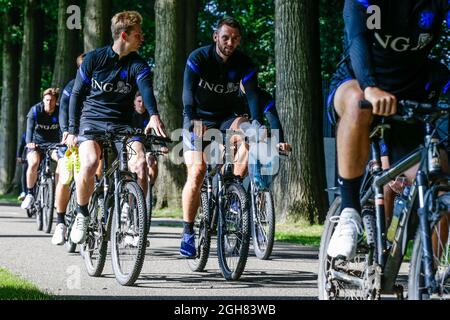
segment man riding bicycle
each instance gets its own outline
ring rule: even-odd
[[[21,205],[21,209],[30,209],[34,202],[34,189],[38,176],[38,168],[43,158],[45,149],[53,144],[57,144],[60,140],[60,127],[58,122],[59,110],[57,103],[59,93],[57,88],[48,88],[43,93],[43,100],[31,108],[27,116],[26,145],[27,152],[26,159],[27,157],[28,167],[26,176],[27,190],[27,194]],[[59,156],[55,150],[52,154],[52,159],[57,161]]]
[[[81,243],[85,241],[89,218],[88,203],[94,187],[94,178],[102,153],[99,142],[92,137],[84,133],[89,130],[132,129],[132,106],[134,97],[137,90],[141,92],[150,117],[149,122],[145,130],[147,132],[154,128],[157,135],[165,136],[164,126],[159,116],[152,87],[151,70],[147,63],[138,55],[137,51],[144,41],[141,27],[142,19],[141,15],[135,11],[126,11],[116,14],[111,21],[111,29],[114,41],[113,45],[104,47],[87,53],[81,66],[78,70],[69,105],[69,135],[67,139],[67,147],[72,147],[79,143],[80,170],[76,180],[77,202],[77,215],[71,234],[71,240],[75,243]],[[134,152],[129,152],[129,167],[131,171],[136,173],[139,184],[146,194],[147,188],[147,175],[144,145],[139,141],[132,141],[129,146]]]
[[[338,181],[340,188],[342,200],[340,220],[330,241],[327,252],[329,256],[350,259],[355,255],[357,241],[361,226],[359,192],[361,181],[369,155],[369,132],[374,116],[388,116],[396,113],[398,100],[406,99],[420,101],[426,100],[440,93],[449,94],[450,76],[447,69],[428,59],[430,51],[437,43],[445,18],[450,23],[450,3],[446,0],[390,0],[386,1],[374,0],[346,0],[344,5],[345,37],[345,55],[331,81],[331,93],[328,100],[329,119],[333,122],[337,122]],[[395,123],[391,130],[395,152],[391,158],[393,162],[419,145],[423,138],[424,129],[421,125],[401,124]],[[368,100],[373,106],[372,110],[359,109],[360,100]],[[372,16],[373,5],[377,5],[380,10],[375,10],[379,16]],[[407,172],[406,175],[412,180],[415,172]],[[441,92],[436,91],[439,86]]]
[[[244,86],[252,118],[261,122],[261,114],[258,109],[257,82],[257,70],[248,57],[235,49],[240,45],[241,35],[241,27],[238,21],[230,17],[224,17],[218,24],[213,36],[214,44],[196,49],[190,55],[187,61],[184,75],[183,98],[183,130],[184,157],[187,168],[187,180],[182,193],[182,200],[184,227],[180,250],[180,255],[190,258],[196,257],[195,234],[193,229],[196,213],[199,206],[201,188],[206,171],[206,165],[203,152],[207,145],[205,143],[199,148],[197,143],[208,129],[214,128],[223,131],[229,129],[238,130],[241,124],[248,120],[233,114],[233,106],[236,102],[240,83]],[[241,142],[235,157],[234,175],[242,178],[246,175],[248,152],[245,144]]]

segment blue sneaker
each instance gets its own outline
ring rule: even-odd
[[[183,233],[183,235],[180,248],[180,255],[181,255],[187,258],[195,258],[196,256],[195,237],[195,233],[190,234],[186,233]]]

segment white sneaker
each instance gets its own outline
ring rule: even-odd
[[[356,251],[358,236],[362,234],[363,230],[362,229],[361,218],[358,212],[352,208],[344,208],[340,216],[331,217],[330,221],[338,223],[330,240],[327,251],[328,256],[333,258],[340,257],[350,261],[356,254]]]
[[[65,236],[67,232],[67,228],[65,224],[61,223],[58,223],[56,227],[55,232],[53,235],[52,240],[52,244],[57,245],[63,245],[65,242]]]
[[[27,194],[24,200],[21,205],[21,208],[26,210],[30,209],[34,202],[34,196],[31,194]]]
[[[87,234],[87,230],[89,223],[89,217],[86,217],[79,213],[76,216],[73,227],[72,227],[70,235],[72,243],[81,244],[85,242]]]

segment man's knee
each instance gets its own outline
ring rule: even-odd
[[[192,166],[188,166],[188,182],[189,182],[195,186],[200,186],[203,181],[204,177],[206,173],[206,167],[203,165],[190,165]]]
[[[340,107],[337,108],[340,119],[346,123],[346,125],[355,128],[368,128],[370,125],[373,119],[372,113],[370,109],[361,109],[359,106],[360,101],[364,99],[364,96],[362,92],[358,90],[347,90],[344,97],[342,97]]]

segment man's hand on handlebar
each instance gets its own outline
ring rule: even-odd
[[[395,96],[391,94],[376,87],[367,87],[364,91],[364,98],[372,104],[372,112],[374,115],[387,116],[396,114],[397,110],[397,100]]]
[[[66,139],[66,145],[70,148],[75,147],[77,144],[77,135],[69,134]]]

